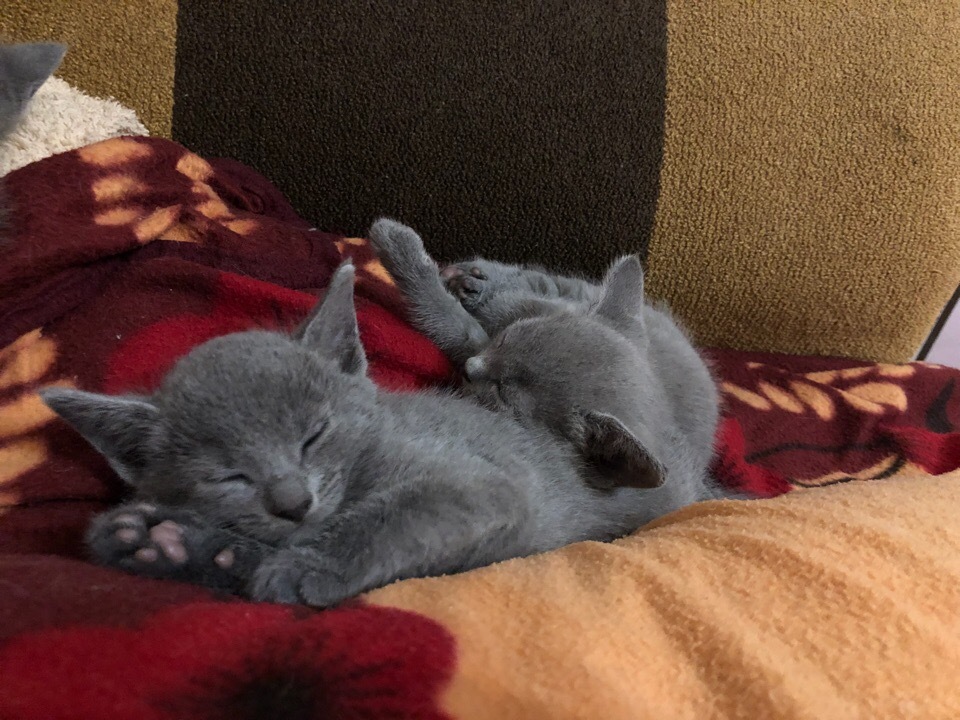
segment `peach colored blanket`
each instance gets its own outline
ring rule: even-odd
[[[460,661],[442,702],[454,717],[498,720],[543,718],[704,720],[708,719],[960,718],[960,517],[960,472],[938,477],[910,474],[880,482],[848,484],[746,503],[711,501],[673,514],[631,537],[611,544],[585,543],[542,556],[503,564],[456,577],[409,581],[370,594],[371,602],[417,611],[439,621],[456,636]]]

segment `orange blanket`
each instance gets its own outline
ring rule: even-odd
[[[546,718],[705,720],[709,718],[744,719],[960,718],[960,519],[960,471],[939,477],[908,474],[882,482],[848,484],[746,503],[707,502],[670,515],[632,537],[611,544],[585,543],[535,558],[513,561],[456,577],[408,581],[371,593],[371,602],[417,611],[444,624],[455,636],[461,659],[441,702],[454,717],[496,720]]]

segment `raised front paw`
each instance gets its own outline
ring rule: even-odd
[[[486,273],[478,266],[469,262],[465,262],[446,266],[440,272],[440,276],[449,293],[457,297],[464,308],[470,311],[480,304],[489,279]]]
[[[290,604],[303,604],[323,608],[335,605],[355,594],[349,587],[343,574],[337,571],[334,564],[319,556],[315,551],[295,548],[281,550],[264,560],[255,571],[249,589],[249,595],[253,600]]]
[[[369,232],[369,239],[378,256],[388,271],[401,284],[413,282],[425,276],[436,277],[437,269],[436,264],[428,254],[420,237],[413,229],[390,219],[382,218],[373,223]]]
[[[218,538],[212,537],[213,530],[195,521],[185,512],[148,503],[131,503],[95,517],[87,534],[87,543],[95,559],[101,564],[122,569],[135,574],[153,577],[192,580],[199,576],[228,572],[235,563],[235,552]],[[225,581],[214,585],[229,584]]]

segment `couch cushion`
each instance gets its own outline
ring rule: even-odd
[[[668,299],[704,344],[903,361],[912,358],[960,278],[960,236],[956,213],[960,172],[960,109],[953,80],[960,74],[960,3],[881,3],[709,2],[647,0],[589,3],[526,0],[505,6],[461,0],[384,3],[232,3],[228,13],[202,0],[180,0],[174,137],[200,153],[233,156],[258,168],[279,185],[301,213],[322,227],[361,235],[379,212],[394,215],[422,231],[432,251],[446,259],[477,253],[596,273],[617,254],[637,250],[648,258],[650,291]]]

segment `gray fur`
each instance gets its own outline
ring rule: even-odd
[[[553,274],[540,267],[527,265],[509,265],[479,258],[449,265],[441,270],[441,276],[448,292],[457,297],[461,304],[481,325],[491,337],[515,321],[524,317],[561,311],[580,312],[599,297],[600,286],[583,279]],[[371,235],[382,233],[382,219],[371,230]],[[408,228],[397,229],[401,235],[414,232]]]
[[[645,303],[642,266],[635,256],[623,258],[612,267],[602,284],[547,275],[540,271],[475,260],[432,273],[426,262],[404,268],[406,258],[426,256],[422,241],[413,230],[391,220],[380,220],[371,228],[370,237],[385,265],[395,273],[418,328],[444,348],[461,332],[448,333],[450,326],[480,324],[494,340],[462,364],[471,389],[487,406],[509,412],[535,427],[545,427],[574,443],[589,461],[597,465],[607,486],[656,487],[646,495],[651,519],[697,500],[722,495],[708,476],[719,413],[719,394],[706,364],[667,310]],[[462,302],[459,313],[430,307],[443,285]],[[618,462],[609,462],[612,447]],[[463,293],[464,281],[473,286]]]
[[[0,44],[0,143],[4,140],[17,124],[34,94],[58,67],[66,51],[66,46],[54,43],[26,43],[9,45]],[[5,193],[0,180],[0,232],[6,229],[8,211]]]
[[[579,447],[548,429],[481,406],[472,399],[438,391],[396,394],[379,389],[366,377],[353,304],[353,267],[340,268],[318,309],[293,336],[256,330],[212,339],[181,359],[152,396],[118,398],[66,389],[46,389],[43,400],[89,440],[135,490],[135,500],[96,519],[87,537],[92,554],[99,563],[150,576],[176,578],[245,594],[255,599],[326,606],[401,578],[449,573],[548,550],[581,540],[609,540],[631,531],[652,518],[644,491],[628,488],[597,489],[605,480]],[[174,522],[179,537],[177,552],[171,552],[157,530]],[[236,562],[226,569],[211,560],[226,547],[236,554]]]
[[[393,277],[409,303],[411,318],[419,330],[432,339],[456,364],[461,365],[489,343],[489,339],[514,322],[522,318],[561,312],[583,312],[599,297],[600,286],[583,279],[552,274],[539,267],[510,265],[479,258],[454,264],[440,270],[435,262],[427,253],[421,239],[414,230],[393,220],[383,218],[373,223],[368,235],[383,264]]]
[[[708,475],[719,412],[719,395],[707,367],[669,315],[643,302],[642,270],[636,257],[627,257],[615,265],[608,274],[598,302],[583,313],[559,313],[520,320],[501,332],[489,347],[466,364],[471,390],[490,407],[508,410],[533,423],[544,426],[574,442],[589,459],[604,463],[605,457],[595,458],[596,449],[609,447],[597,441],[598,421],[617,451],[612,456],[630,463],[605,463],[604,477],[613,486],[655,487],[645,496],[653,518],[696,501],[721,495]],[[623,450],[633,446],[633,454]]]

